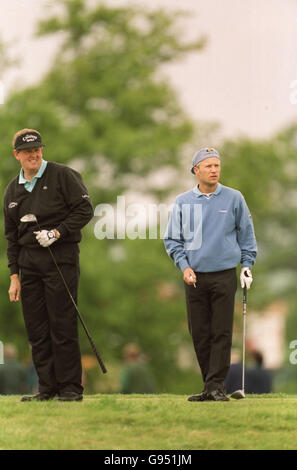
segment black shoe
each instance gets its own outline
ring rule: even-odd
[[[211,401],[230,401],[230,400],[227,396],[223,390],[218,389],[208,393],[208,400]]]
[[[36,395],[30,396],[24,396],[21,398],[21,402],[38,401],[46,401],[50,400],[54,398],[56,394],[37,393]]]
[[[83,395],[75,392],[62,392],[61,395],[58,396],[58,401],[66,402],[73,401],[82,401],[83,399]]]
[[[203,391],[202,393],[193,395],[188,398],[188,401],[193,402],[197,402],[206,401],[208,400],[208,396],[207,392]]]

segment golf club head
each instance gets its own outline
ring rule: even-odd
[[[245,398],[245,394],[243,390],[238,390],[236,391],[231,394],[231,398],[236,399],[241,399]]]
[[[37,219],[35,215],[33,214],[27,214],[22,217],[21,217],[20,221],[24,223],[31,222],[37,222]]]

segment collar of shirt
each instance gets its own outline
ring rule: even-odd
[[[196,197],[205,197],[205,194],[200,191],[197,185],[193,189],[193,191]],[[222,186],[219,182],[214,192],[210,194],[217,196],[220,193],[222,189]]]
[[[24,173],[22,168],[21,168],[19,176],[19,180],[18,183],[20,184],[24,184],[25,189],[30,192],[32,191],[36,183],[38,178],[41,178],[45,170],[48,162],[42,159],[42,162],[40,167],[37,173],[33,178],[32,181],[29,181],[24,178]]]

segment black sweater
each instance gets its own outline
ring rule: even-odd
[[[38,179],[32,192],[28,192],[23,185],[18,183],[19,175],[13,179],[6,189],[4,197],[4,207],[5,235],[8,243],[7,247],[8,265],[12,274],[19,273],[19,257],[22,246],[45,250],[38,243],[33,232],[39,230],[36,223],[21,223],[20,218],[27,214],[32,214],[36,216],[41,229],[49,230],[56,228],[62,236],[52,246],[67,248],[67,244],[77,244],[81,239],[81,229],[93,218],[93,210],[87,190],[79,173],[66,166],[52,162],[48,162],[42,177]]]

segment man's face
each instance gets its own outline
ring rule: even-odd
[[[19,160],[22,167],[25,173],[37,173],[42,163],[42,161],[43,147],[37,147],[33,148],[23,149],[18,151],[14,150],[14,154],[16,159]]]
[[[212,157],[204,160],[196,167],[194,169],[195,174],[198,176],[199,182],[205,185],[209,186],[213,186],[217,184],[219,180],[221,168],[220,161],[217,157]]]

